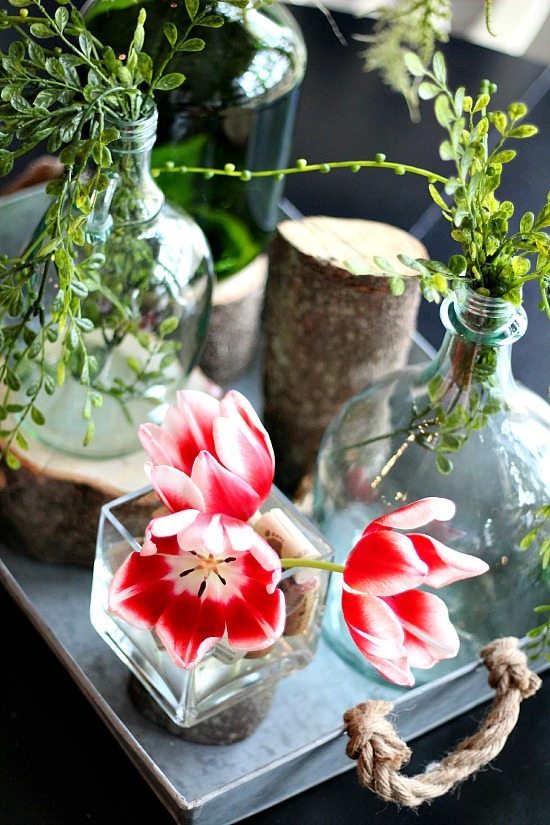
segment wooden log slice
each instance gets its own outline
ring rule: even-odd
[[[261,317],[268,266],[268,256],[262,253],[241,271],[217,283],[213,292],[213,302],[207,335],[200,361],[200,366],[204,373],[219,385],[226,386],[245,372],[257,351],[260,335]]]
[[[60,452],[34,439],[29,439],[28,451],[11,448],[21,463],[20,469],[12,470],[4,463],[0,466],[0,534],[2,541],[14,551],[24,553],[39,561],[91,567],[94,560],[97,534],[101,507],[113,499],[148,485],[143,467],[148,455],[141,449],[122,457],[110,459],[89,459]],[[155,494],[145,498],[141,498],[125,511],[125,521],[143,525],[148,524],[149,516],[160,503]],[[194,369],[186,386],[219,395],[219,388],[206,379],[200,370]]]
[[[416,325],[421,292],[414,272],[401,265],[395,257],[400,253],[416,257],[428,257],[425,245],[403,230],[383,223],[364,220],[315,216],[281,223],[272,242],[263,316],[265,343],[263,374],[264,421],[273,442],[277,466],[275,483],[291,497],[301,478],[312,469],[324,430],[342,403],[386,374],[405,365]],[[405,293],[398,297],[391,294],[388,278],[373,264],[375,254],[391,260],[405,278]]]

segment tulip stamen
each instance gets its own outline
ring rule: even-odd
[[[193,568],[188,568],[188,569],[181,572],[179,574],[180,577],[183,577],[191,573],[192,572],[198,568],[196,567],[191,567]]]
[[[206,578],[204,578],[201,583],[199,587],[198,594],[198,598],[201,598],[206,588]]]

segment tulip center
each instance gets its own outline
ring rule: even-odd
[[[216,558],[211,552],[207,555],[202,555],[194,551],[190,553],[196,557],[197,563],[193,566],[186,569],[179,573],[180,578],[195,572],[202,576],[197,595],[200,598],[204,593],[209,575],[212,573],[218,578],[222,585],[226,585],[227,581],[225,577],[221,574],[219,569],[222,565],[230,563],[236,560],[236,557],[227,557],[223,559]]]

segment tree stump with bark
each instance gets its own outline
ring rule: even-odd
[[[402,229],[375,221],[315,216],[280,223],[270,249],[270,262],[264,308],[263,420],[273,442],[277,466],[275,482],[290,497],[303,476],[312,470],[325,428],[343,402],[390,372],[406,365],[416,325],[421,294],[415,273],[398,262],[395,255],[402,253],[414,257],[428,257],[427,250],[421,242]],[[390,259],[403,276],[406,288],[402,295],[394,296],[390,290],[389,279],[373,262],[374,255]]]

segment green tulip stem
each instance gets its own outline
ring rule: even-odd
[[[286,569],[291,568],[307,568],[324,570],[339,573],[344,573],[344,566],[334,563],[322,560],[305,558],[285,558],[281,558],[281,566]]]

